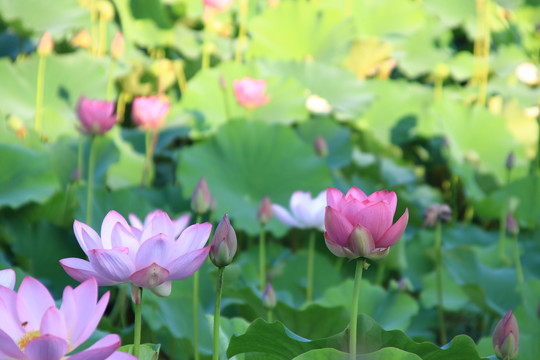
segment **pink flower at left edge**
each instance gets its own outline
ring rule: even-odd
[[[184,279],[195,273],[204,262],[210,251],[210,245],[204,247],[211,233],[211,223],[194,224],[188,227],[177,237],[175,233],[175,226],[167,214],[162,211],[156,211],[141,232],[129,225],[125,218],[115,211],[110,211],[103,220],[100,237],[90,226],[75,220],[74,225],[75,235],[82,249],[88,257],[88,261],[77,258],[67,258],[60,260],[60,264],[71,277],[78,281],[83,281],[94,276],[100,286],[105,286],[123,283],[130,283],[142,288],[149,289],[159,296],[168,296],[171,291],[171,281]]]
[[[25,277],[17,292],[11,288],[0,285],[0,312],[2,316],[0,323],[0,360],[58,360],[62,359],[79,360],[137,360],[134,356],[116,350],[120,345],[120,337],[115,334],[107,335],[86,350],[73,354],[77,347],[87,340],[96,329],[105,311],[109,298],[108,291],[98,301],[98,286],[96,280],[92,278],[82,283],[74,289],[68,286],[64,290],[61,308],[57,308],[54,300],[47,288],[37,280],[31,277]]]
[[[103,135],[113,127],[116,123],[115,104],[114,102],[95,100],[90,100],[83,96],[79,100],[77,107],[77,114],[80,121],[80,125],[79,130],[85,134],[90,135]]]

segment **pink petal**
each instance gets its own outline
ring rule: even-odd
[[[367,197],[363,191],[358,188],[354,186],[346,193],[345,199],[348,201],[354,199],[361,201],[365,200]]]
[[[210,249],[211,245],[204,247],[204,248],[192,251],[178,258],[168,265],[167,267],[169,270],[170,274],[167,280],[181,280],[186,278],[190,276],[198,270],[202,265],[208,256]]]
[[[134,260],[140,245],[139,240],[131,231],[127,229],[120,223],[116,223],[113,227],[111,234],[111,244],[112,248],[121,247],[129,248],[128,255]]]
[[[186,228],[189,223],[191,217],[190,214],[186,214],[173,221],[174,235],[174,239],[177,239],[180,235]]]
[[[40,331],[40,335],[52,335],[62,339],[67,340],[67,330],[65,320],[61,311],[54,306],[49,308],[45,313],[41,320]]]
[[[89,226],[79,221],[75,220],[73,226],[75,235],[78,242],[82,250],[87,254],[89,250],[97,248],[102,248],[102,243],[100,238],[96,231]]]
[[[150,289],[157,286],[162,284],[166,281],[169,276],[169,271],[155,263],[153,263],[147,267],[136,272],[129,279],[136,285],[143,288]]]
[[[173,239],[174,235],[174,231],[172,222],[168,214],[162,211],[155,211],[151,219],[148,224],[145,224],[141,238],[141,243],[160,234],[164,234],[167,238]]]
[[[113,355],[120,345],[121,341],[119,336],[115,334],[110,334],[101,339],[87,349],[77,354],[70,356],[68,360],[91,360],[114,359]],[[124,359],[137,359],[130,355],[131,356]],[[122,359],[121,357],[117,359]]]
[[[27,329],[38,330],[40,325],[42,317],[49,307],[55,307],[55,302],[51,295],[45,286],[37,280],[31,277],[27,277],[23,279],[17,294],[17,310],[21,323],[28,322]]]
[[[68,349],[68,345],[65,339],[57,337],[53,335],[44,335],[29,341],[25,348],[25,354],[32,360],[60,360],[66,353]]]
[[[117,212],[112,209],[105,217],[102,223],[101,232],[102,248],[107,249],[111,249],[111,242],[112,232],[115,225],[119,223],[127,229],[131,229],[124,217]]]
[[[16,274],[14,270],[12,269],[3,269],[5,270],[0,270],[0,286],[3,286],[13,290],[16,280]]]
[[[184,230],[174,245],[174,250],[172,258],[177,258],[192,251],[202,248],[207,242],[211,232],[212,226],[209,222],[199,224],[195,224],[190,226]]]
[[[174,242],[163,234],[159,234],[142,243],[135,257],[135,263],[136,269],[140,269],[145,268],[154,263],[164,266],[170,262],[173,256],[172,251],[174,244]]]
[[[0,329],[0,355],[6,355],[0,358],[5,359],[27,359],[23,352],[21,351],[19,347],[7,333]]]
[[[326,244],[328,249],[335,255],[339,257],[346,257],[345,250],[344,252],[344,247],[332,241],[332,239],[328,236],[328,232],[324,234]]]
[[[14,291],[6,287],[0,287],[0,301],[3,301],[8,311],[14,315],[14,316],[18,316],[17,311],[16,303],[17,293]],[[0,323],[0,329],[1,327],[1,321]],[[1,315],[3,313],[1,312],[0,312]]]
[[[106,250],[96,249],[89,252],[89,257],[90,263],[95,270],[97,272],[104,277],[113,281],[120,282],[129,282],[129,277],[135,270],[135,266],[129,255],[122,251],[117,249]]]
[[[273,204],[272,207],[273,213],[276,218],[286,225],[291,226],[289,227],[299,228],[301,227],[299,223],[294,219],[286,209],[280,205],[276,204]]]
[[[66,322],[66,337],[71,344],[71,340],[76,329],[79,310],[78,306],[75,299],[74,290],[70,286],[66,286],[63,293],[62,302],[60,309],[63,315],[64,319],[69,319]]]
[[[376,242],[376,246],[380,248],[384,248],[389,247],[395,244],[402,236],[406,228],[408,221],[408,209],[406,209],[404,213],[396,223],[394,224],[386,231],[378,242]]]
[[[379,202],[384,200],[389,193],[388,190],[381,190],[376,192],[375,192],[370,195],[366,198],[371,202]]]
[[[331,238],[333,242],[341,246],[346,247],[347,245],[347,241],[354,227],[340,212],[327,205],[325,215],[325,226],[327,234]]]
[[[74,348],[80,345],[90,337],[97,327],[105,311],[110,298],[110,292],[106,292],[96,304],[93,295],[89,295],[90,291],[94,291],[89,288],[95,285],[89,284],[88,288],[83,288],[81,292],[77,291],[84,283],[75,289],[75,296],[78,306],[79,314],[77,322],[77,327],[71,340],[71,346]],[[92,302],[88,300],[92,298]]]
[[[91,264],[87,261],[82,259],[76,258],[66,258],[59,261],[61,265],[69,276],[78,281],[82,282],[94,276],[98,282],[99,286],[107,286],[117,284],[118,282],[106,278],[100,274],[95,271]]]
[[[128,216],[129,221],[132,227],[141,230],[143,229],[143,225],[140,219],[134,214],[130,213]]]
[[[343,215],[353,224],[359,224],[369,230],[375,243],[377,243],[384,233],[392,224],[394,213],[391,212],[390,205],[384,202],[375,203],[366,207],[362,208],[358,201],[352,200],[346,204],[343,209]]]
[[[329,206],[335,209],[340,210],[345,202],[345,198],[341,192],[337,189],[331,188],[329,187],[326,192],[327,202],[327,206]]]
[[[17,339],[24,335],[27,331],[22,327],[22,323],[19,319],[16,311],[13,311],[13,305],[8,305],[2,300],[0,300],[0,311],[1,317],[0,326],[0,330],[10,335],[12,338]],[[0,345],[0,351],[3,349]],[[34,330],[33,328],[28,330]]]

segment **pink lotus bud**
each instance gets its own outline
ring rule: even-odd
[[[263,305],[266,309],[270,310],[276,307],[277,301],[275,292],[270,282],[268,282],[265,287],[265,290],[264,290],[262,299]]]
[[[79,130],[84,133],[90,135],[103,135],[114,126],[116,122],[115,103],[106,101],[94,100],[88,100],[84,95],[79,101],[77,108],[77,112],[80,122]]]
[[[257,215],[257,219],[262,225],[266,225],[271,219],[273,215],[272,204],[270,198],[266,195],[261,201],[261,202],[258,209]]]
[[[510,236],[516,236],[519,232],[519,226],[515,219],[510,212],[507,214],[506,223],[506,227],[507,231]]]
[[[208,188],[207,183],[204,177],[200,179],[193,192],[191,202],[191,207],[193,211],[197,214],[203,214],[210,210],[212,203],[212,197]]]
[[[112,58],[116,60],[120,59],[123,55],[125,51],[125,41],[123,36],[121,32],[120,31],[115,34],[115,36],[111,44],[111,54]]]
[[[72,46],[79,47],[85,49],[90,49],[91,45],[91,38],[89,33],[87,29],[82,29],[84,30],[79,31],[72,39],[70,42]]]
[[[137,305],[141,303],[142,297],[142,288],[139,287],[134,285],[135,284],[131,284],[131,297],[134,304]]]
[[[493,345],[497,358],[501,360],[513,360],[517,359],[518,353],[519,331],[517,322],[511,310],[510,309],[497,325],[493,334]]]
[[[325,140],[322,136],[318,135],[316,139],[314,145],[316,154],[321,157],[325,158],[328,154],[328,148],[327,144]]]
[[[444,204],[438,204],[436,203],[429,206],[424,215],[424,227],[435,227],[438,221],[444,223],[450,221],[452,217],[452,210],[448,205]]]
[[[508,154],[505,165],[508,170],[512,170],[515,164],[515,155],[513,151],[512,151]]]
[[[54,43],[51,35],[49,32],[45,32],[41,38],[37,48],[37,51],[40,56],[44,56],[48,55],[52,52],[54,47]]]
[[[133,102],[132,107],[132,116],[134,123],[144,130],[156,130],[164,124],[169,110],[169,101],[156,96],[151,96],[149,97],[136,97]]]
[[[223,267],[228,265],[232,262],[237,250],[237,240],[235,232],[226,214],[224,216],[217,227],[214,235],[212,241],[210,254],[210,258],[216,267]]]
[[[222,12],[226,11],[231,5],[233,1],[234,0],[203,0],[203,5],[207,8],[209,8]]]
[[[261,80],[245,77],[240,80],[234,80],[233,83],[234,92],[237,102],[242,106],[248,109],[252,109],[266,104],[270,100],[270,96],[265,94],[267,85],[265,80]]]

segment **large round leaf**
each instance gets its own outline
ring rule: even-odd
[[[311,191],[316,194],[331,184],[330,172],[321,159],[316,156],[311,145],[303,143],[290,128],[277,125],[269,125],[258,122],[235,121],[224,125],[216,137],[205,143],[191,147],[181,153],[178,175],[183,186],[184,195],[189,198],[195,186],[201,177],[205,177],[211,192],[216,199],[217,205],[215,212],[219,218],[226,212],[235,220],[235,226],[252,234],[259,233],[259,225],[256,218],[257,209],[262,198],[269,195],[273,202],[285,204],[295,190]],[[272,222],[268,227],[273,231],[281,228],[277,222]]]

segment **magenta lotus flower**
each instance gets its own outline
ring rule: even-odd
[[[210,250],[210,245],[204,247],[211,232],[211,223],[197,224],[190,226],[183,231],[177,239],[175,235],[175,226],[167,214],[161,211],[156,211],[143,228],[142,232],[130,226],[120,214],[114,211],[110,211],[103,221],[101,229],[101,238],[90,226],[75,220],[74,225],[75,235],[82,249],[88,257],[89,261],[77,258],[67,258],[59,261],[66,272],[77,281],[83,281],[94,276],[100,286],[112,285],[122,283],[131,283],[139,287],[149,289],[159,296],[169,296],[171,289],[171,281],[184,279],[192,275],[204,262]]]
[[[144,130],[154,130],[159,128],[165,123],[169,110],[169,103],[168,101],[156,96],[152,96],[148,97],[136,97],[133,102],[132,107],[132,116],[134,123]]]
[[[327,188],[327,205],[325,213],[325,238],[327,247],[334,255],[351,259],[362,257],[375,260],[385,257],[388,253],[390,247],[396,243],[404,233],[408,220],[408,208],[396,223],[392,225],[397,203],[397,197],[395,193],[384,190],[375,192],[368,197],[358,188],[352,187],[345,196],[338,189]]]
[[[74,289],[68,286],[64,290],[61,308],[56,307],[55,302],[47,288],[37,280],[31,277],[26,277],[22,282],[17,292],[7,287],[0,286],[0,312],[2,316],[0,323],[0,359],[5,360],[66,360],[137,360],[134,356],[122,352],[116,351],[120,345],[120,337],[115,334],[107,335],[86,350],[73,354],[77,347],[87,340],[92,335],[105,311],[109,298],[109,292],[105,293],[98,302],[98,286],[96,280],[92,278],[84,282]]]
[[[230,6],[232,4],[233,0],[203,0],[203,5],[208,8],[212,8],[213,9],[221,12],[227,10]]]
[[[291,227],[302,229],[318,229],[324,232],[324,218],[326,203],[326,189],[312,199],[310,192],[296,191],[291,196],[289,205],[291,213],[282,206],[277,204],[273,204],[272,207],[274,214],[281,222]]]
[[[79,130],[85,134],[92,135],[103,135],[113,127],[116,123],[115,104],[114,102],[95,100],[90,100],[83,96],[82,96],[77,105],[77,112],[80,123]]]
[[[155,210],[147,215],[144,220],[144,224],[135,214],[129,214],[128,216],[132,231],[139,239],[144,231],[144,229],[150,227],[152,223],[154,216],[158,215],[163,211],[159,210]],[[173,226],[173,236],[176,240],[189,223],[190,219],[190,214],[186,214],[176,219],[172,220]]]
[[[497,358],[503,360],[515,360],[518,356],[519,331],[517,322],[511,310],[509,310],[496,326],[493,335],[493,345]]]
[[[0,270],[0,286],[3,286],[13,290],[15,285],[16,277],[15,271],[12,269],[6,269],[4,270]]]
[[[248,109],[252,109],[266,104],[270,100],[270,96],[265,94],[267,85],[265,80],[261,80],[245,77],[240,80],[234,80],[233,83],[234,92],[237,102],[242,106]]]

